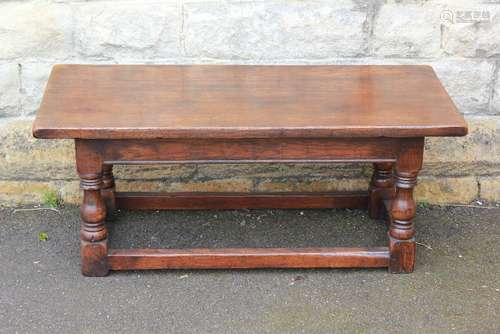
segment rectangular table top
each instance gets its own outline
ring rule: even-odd
[[[40,138],[128,139],[137,138],[215,138],[348,137],[397,137],[458,136],[467,134],[467,126],[430,66],[310,66],[184,65],[57,65],[53,69],[33,129],[34,136]]]

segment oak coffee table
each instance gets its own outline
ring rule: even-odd
[[[388,267],[391,273],[413,272],[416,252],[414,219],[416,208],[413,191],[423,158],[425,136],[464,136],[467,132],[466,124],[431,68],[427,66],[238,66],[58,65],[53,68],[33,129],[36,138],[75,139],[77,168],[84,194],[81,209],[82,223],[80,237],[82,273],[88,276],[103,276],[112,270],[183,268],[299,268]],[[106,220],[116,208],[146,209],[325,208],[367,208],[371,218],[380,218],[385,211],[390,221],[387,246],[371,248],[257,248],[210,249],[108,249]],[[116,193],[112,169],[115,164],[203,163],[260,163],[308,163],[373,162],[374,170],[368,191],[363,193]]]

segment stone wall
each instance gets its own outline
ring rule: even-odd
[[[428,139],[424,168],[417,191],[418,200],[433,203],[467,203],[479,198],[490,201],[500,201],[500,83],[499,77],[500,54],[500,1],[420,0],[383,1],[379,0],[259,0],[249,1],[189,0],[167,1],[132,0],[43,0],[29,1],[0,1],[0,205],[17,205],[40,202],[45,193],[55,193],[65,202],[73,203],[79,200],[78,183],[74,168],[72,143],[33,140],[30,128],[52,65],[56,63],[91,63],[96,64],[127,63],[176,64],[184,63],[253,64],[431,64],[470,125],[470,134],[463,139]],[[230,166],[187,165],[181,166],[118,168],[119,189],[137,189],[240,191],[365,189],[371,166],[288,165]]]

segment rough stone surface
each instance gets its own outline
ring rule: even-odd
[[[376,19],[374,27],[372,46],[374,55],[388,57],[431,57],[439,55],[440,51],[440,20],[439,13],[442,7],[431,2],[427,4],[406,4],[398,3],[385,5],[381,7]]]
[[[467,117],[466,120],[468,124],[469,133],[466,137],[452,138],[427,138],[426,143],[425,162],[439,162],[443,164],[457,162],[457,161],[473,163],[482,162],[489,162],[500,163],[500,138],[498,134],[500,133],[500,117],[486,117]]]
[[[337,178],[329,179],[310,179],[306,178],[301,178],[297,180],[267,180],[265,179],[259,182],[256,186],[256,191],[269,192],[286,192],[290,191],[309,192],[336,191],[355,191],[368,189],[369,180],[368,178],[362,179],[335,179]]]
[[[252,180],[235,178],[227,180],[213,180],[205,182],[198,182],[167,183],[147,181],[119,181],[117,187],[119,191],[239,191],[245,192],[254,190],[263,191],[361,191],[367,189],[368,180],[348,180],[338,179],[306,182],[264,182],[253,188]],[[81,204],[81,195],[78,181],[52,181],[48,182],[28,181],[0,181],[0,202],[2,206],[26,205],[36,203],[43,203],[43,196],[47,193],[53,193],[59,198],[61,203],[72,204]],[[474,177],[456,178],[449,178],[441,177],[437,178],[421,177],[414,196],[418,202],[438,204],[456,203],[463,204],[469,203],[478,197],[478,182]],[[500,195],[498,191],[498,180],[493,178],[481,179],[481,198],[495,202],[500,200]]]
[[[495,63],[487,60],[466,60],[451,59],[430,62],[460,111],[465,114],[489,114],[489,102],[491,97],[494,73],[495,69]]]
[[[493,90],[494,90],[492,96],[493,94],[491,105],[491,112],[497,115],[500,115],[500,61],[496,61],[496,74],[494,79],[495,83]]]
[[[121,1],[119,2],[102,2],[80,3],[74,6],[75,14],[75,39],[77,52],[84,56],[110,58],[148,58],[153,57],[168,58],[179,56],[179,31],[181,27],[180,12],[176,4],[157,1],[147,1],[143,2],[131,1]]]
[[[0,180],[6,180],[13,179],[17,181],[30,180],[67,180],[76,178],[75,168],[74,147],[72,140],[62,141],[49,140],[45,141],[34,139],[31,134],[31,121],[14,121],[0,126]]]
[[[456,18],[458,9],[454,10],[449,10],[450,13],[455,15],[454,20],[443,25],[443,48],[446,53],[450,55],[456,55],[466,57],[473,57],[477,58],[486,57],[500,57],[500,41],[498,37],[500,33],[500,6],[494,5],[482,4],[469,10],[479,11],[488,15],[489,19],[483,21],[479,19],[469,22]],[[461,9],[462,13],[465,10]]]
[[[28,63],[24,64],[20,67],[23,97],[21,107],[22,110],[21,115],[32,115],[38,110],[43,94],[52,66],[52,64],[35,62],[36,63]]]
[[[55,194],[61,199],[61,193],[60,191],[62,184],[61,182],[49,182],[27,181],[8,181],[0,180],[0,207],[5,206],[16,206],[30,204],[36,204],[43,203],[44,194]]]
[[[480,191],[480,198],[489,201],[496,202],[500,201],[500,175],[489,177],[480,177],[480,184],[481,186]]]
[[[294,1],[280,2],[276,1],[269,3],[261,1],[251,2],[224,2],[220,1],[185,3],[184,39],[183,44],[188,56],[198,57],[259,60],[264,59],[309,58],[329,58],[337,56],[355,56],[364,53],[366,34],[364,27],[367,18],[367,12],[353,1],[344,0],[332,2],[323,0],[314,2]]]
[[[229,179],[217,179],[205,181],[195,181],[172,182],[144,180],[117,180],[117,191],[142,191],[189,192],[193,191],[210,192],[228,191],[245,192],[257,191],[262,192],[299,191],[311,192],[332,191],[362,191],[367,189],[369,179],[347,179],[295,180],[257,180],[255,185],[251,178],[233,178]],[[500,201],[499,181],[498,177],[491,177],[481,178],[480,182],[474,177],[430,177],[424,176],[419,179],[415,192],[415,198],[418,202],[436,204],[446,204],[450,203],[467,204],[478,198],[494,202]],[[62,204],[81,204],[81,196],[78,180],[61,181],[57,180],[49,181],[0,181],[0,206],[26,205],[36,203],[43,203],[43,196],[47,193],[54,193]],[[479,183],[481,188],[479,195]]]
[[[40,58],[63,59],[71,55],[71,33],[70,29],[72,16],[67,5],[54,3],[48,0],[37,0],[35,1],[4,1],[0,2],[0,46],[0,59],[21,58]]]
[[[21,96],[20,91],[20,82],[18,72],[18,65],[11,63],[7,64],[0,65],[0,117],[10,116],[14,116],[18,114]]]
[[[357,178],[370,175],[372,165],[368,164],[363,165],[359,164],[354,165],[350,164],[318,164],[314,165],[308,164],[235,164],[211,165],[205,165],[199,165],[194,176],[198,179],[208,179],[216,177],[253,175],[253,177],[269,179],[278,179],[293,178],[297,179],[306,178]]]
[[[156,191],[179,192],[220,192],[224,191],[247,192],[252,191],[252,180],[248,178],[231,178],[229,179],[220,179],[203,181],[195,182],[197,181],[185,182],[168,182],[146,181],[147,182],[139,181],[133,181],[119,182],[117,186],[117,190],[122,191]]]
[[[415,190],[415,198],[418,202],[422,202],[436,204],[457,203],[464,204],[472,202],[474,199],[478,198],[479,185],[477,179],[474,177],[448,178],[442,177],[421,177]],[[500,197],[496,199],[500,201]]]

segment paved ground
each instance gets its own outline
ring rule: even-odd
[[[60,214],[49,211],[22,212],[0,211],[0,333],[450,333],[500,333],[500,209],[436,208],[418,208],[418,258],[416,272],[410,275],[390,275],[383,269],[363,270],[304,270],[116,272],[105,278],[86,278],[80,275],[77,237],[79,221],[77,207],[61,209]],[[140,212],[121,213],[111,228],[111,247],[195,247],[282,246],[385,245],[385,227],[383,223],[370,221],[364,212],[345,210],[264,210],[258,211]],[[39,241],[39,232],[47,232],[48,241]]]

